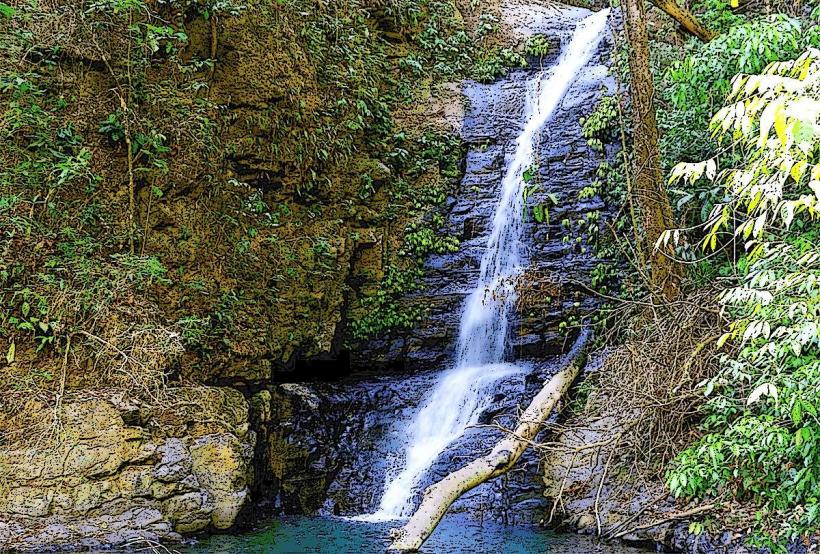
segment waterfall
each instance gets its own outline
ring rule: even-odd
[[[504,377],[524,372],[525,368],[504,362],[508,344],[508,316],[515,303],[515,282],[523,267],[521,244],[524,204],[523,190],[524,174],[534,162],[534,152],[541,129],[551,117],[580,71],[591,59],[604,35],[608,9],[593,14],[580,21],[569,43],[554,66],[538,74],[528,82],[524,126],[516,141],[514,155],[506,170],[486,249],[482,257],[478,283],[466,300],[461,319],[456,361],[453,367],[443,373],[409,428],[403,468],[397,474],[388,476],[378,511],[360,519],[376,520],[397,519],[411,515],[414,492],[426,472],[445,448],[462,434],[466,427],[475,423],[492,398],[492,385]]]

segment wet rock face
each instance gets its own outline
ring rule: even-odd
[[[429,308],[423,324],[409,333],[371,342],[353,354],[353,365],[370,368],[395,363],[426,372],[333,385],[279,387],[271,393],[272,416],[263,440],[269,445],[263,459],[257,459],[257,474],[273,474],[267,485],[268,498],[277,512],[355,515],[376,511],[387,476],[401,469],[411,421],[442,370],[452,362],[464,300],[476,284],[506,165],[522,128],[527,83],[540,70],[534,66],[491,84],[466,83],[462,88],[468,101],[461,136],[469,144],[465,175],[456,193],[448,200],[449,216],[445,231],[460,236],[462,246],[457,253],[430,257],[425,290],[418,299]],[[599,196],[581,199],[578,192],[591,183],[604,156],[613,154],[614,145],[607,145],[606,154],[591,151],[582,136],[580,118],[591,113],[603,90],[615,88],[605,69],[612,44],[605,40],[599,52],[571,87],[551,121],[545,126],[536,156],[538,188],[530,194],[528,205],[551,203],[549,221],[536,222],[531,216],[526,217],[524,243],[530,272],[549,277],[555,284],[555,301],[540,311],[523,310],[514,317],[510,358],[532,369],[497,383],[494,398],[481,417],[481,423],[510,427],[537,391],[562,362],[557,358],[571,343],[559,330],[559,322],[571,314],[581,317],[597,306],[575,282],[588,282],[596,262],[586,237],[561,226],[562,220],[577,221],[592,212],[599,212],[603,222],[611,212]],[[537,453],[528,452],[509,475],[476,488],[458,501],[451,509],[506,523],[535,523],[546,516],[550,505],[544,497]],[[418,492],[456,468],[489,450],[501,435],[500,429],[471,428],[443,452],[419,485]],[[572,10],[545,18],[532,17],[522,8],[518,25],[527,32],[549,33],[559,42],[574,28],[568,21],[581,15]],[[547,67],[558,57],[556,52],[542,63]]]
[[[255,424],[259,434],[255,474],[259,477],[252,493],[262,507],[276,514],[317,514],[351,516],[372,513],[378,508],[387,476],[401,469],[410,425],[427,392],[434,388],[438,372],[424,372],[406,376],[372,377],[343,384],[281,385],[257,395],[252,402],[254,414],[264,414]],[[495,394],[476,427],[469,430],[442,453],[419,485],[417,495],[425,488],[454,469],[491,449],[501,435],[501,430],[486,428],[490,424],[510,427],[526,404],[560,362],[500,380],[495,389]],[[544,496],[537,453],[528,450],[510,474],[478,487],[457,501],[451,509],[479,519],[507,523],[536,523],[542,519],[550,504]]]
[[[229,389],[202,389],[197,391],[173,388],[164,402],[171,408],[150,408],[113,394],[65,400],[60,412],[63,440],[46,448],[43,444],[20,445],[0,450],[0,481],[4,484],[0,502],[0,548],[37,549],[55,545],[86,548],[121,544],[138,538],[155,541],[180,539],[180,534],[212,528],[225,529],[232,526],[248,498],[255,435],[248,427],[248,404],[239,392]]]
[[[597,306],[577,283],[590,283],[590,273],[597,264],[587,237],[574,227],[590,213],[599,212],[602,227],[612,212],[599,195],[581,200],[579,192],[596,180],[596,172],[602,160],[613,155],[618,146],[608,143],[604,154],[591,150],[582,135],[579,119],[592,113],[603,91],[614,92],[616,82],[606,73],[612,39],[606,39],[591,63],[582,72],[543,131],[536,155],[536,188],[529,197],[528,206],[548,205],[548,221],[536,222],[530,210],[526,215],[523,241],[529,274],[554,282],[555,297],[551,305],[534,310],[521,309],[512,320],[511,360],[538,360],[561,353],[566,343],[558,327],[570,314],[580,318]],[[541,70],[535,66],[513,72],[506,78],[490,84],[468,82],[462,87],[468,103],[460,136],[469,144],[464,178],[455,194],[448,200],[449,217],[444,231],[460,237],[461,246],[456,254],[433,255],[428,259],[424,290],[415,298],[429,310],[418,327],[403,335],[372,341],[353,354],[353,365],[368,368],[397,363],[413,369],[443,369],[452,361],[464,300],[478,281],[481,258],[486,246],[507,162],[515,150],[515,140],[523,126],[527,82]],[[524,6],[512,10],[513,28],[524,34],[547,33],[557,42],[566,40],[574,25],[571,21],[585,11],[572,9],[542,17],[533,16]],[[540,62],[547,69],[557,58],[558,50]]]
[[[303,514],[357,515],[370,512],[379,501],[388,461],[401,446],[390,441],[390,433],[401,425],[406,426],[425,390],[432,386],[434,375],[429,373],[405,377],[374,378],[345,384],[279,385],[256,395],[252,401],[255,424],[259,432],[260,445],[255,462],[257,479],[253,493],[260,507],[274,513]]]

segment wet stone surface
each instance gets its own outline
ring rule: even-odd
[[[282,385],[272,391],[273,415],[268,426],[269,458],[258,460],[257,474],[274,475],[256,494],[268,498],[275,511],[294,514],[358,515],[376,511],[387,476],[401,469],[409,425],[442,371],[452,364],[463,303],[477,281],[505,170],[515,152],[515,141],[522,130],[528,82],[541,71],[540,67],[513,71],[505,78],[491,84],[465,83],[462,89],[468,101],[461,136],[468,145],[465,176],[454,196],[448,199],[449,216],[444,230],[459,237],[462,245],[457,253],[430,257],[424,291],[416,298],[429,308],[422,325],[405,335],[374,341],[354,354],[354,366],[373,368],[396,362],[416,373],[364,378],[340,384],[301,386]],[[423,488],[492,448],[503,432],[488,425],[510,427],[541,386],[561,365],[560,355],[570,349],[575,337],[559,332],[559,324],[571,314],[583,317],[598,305],[577,282],[588,283],[596,262],[586,241],[560,225],[563,219],[578,220],[588,213],[599,211],[602,223],[612,212],[599,196],[579,200],[579,192],[596,178],[596,170],[605,155],[591,150],[582,136],[579,118],[590,114],[603,91],[615,89],[606,69],[612,40],[605,39],[595,56],[574,82],[551,120],[543,128],[536,153],[538,186],[529,196],[528,205],[550,203],[549,221],[538,222],[527,216],[523,240],[528,271],[547,276],[554,285],[554,301],[537,309],[515,314],[512,324],[510,359],[530,369],[496,383],[495,396],[480,418],[480,426],[469,429],[443,452],[418,485],[415,500]],[[451,509],[481,520],[505,523],[536,523],[544,517],[549,506],[544,497],[537,453],[529,451],[511,472],[466,494]],[[566,21],[586,12],[569,10],[547,17],[532,17],[524,9],[517,24],[521,33],[548,32],[558,41],[567,39],[574,25]],[[607,155],[613,155],[616,146],[607,145]],[[555,55],[543,63],[548,68]]]
[[[468,101],[461,136],[468,145],[465,175],[455,195],[449,199],[449,217],[444,230],[459,237],[461,244],[457,253],[430,256],[424,289],[417,299],[429,309],[421,324],[410,332],[386,339],[372,341],[354,354],[354,364],[365,368],[394,363],[416,370],[445,368],[452,362],[464,300],[477,283],[482,255],[486,246],[505,169],[515,149],[515,140],[522,128],[527,83],[541,68],[512,71],[506,78],[490,84],[467,82],[462,89]],[[580,118],[592,112],[603,91],[614,92],[616,82],[606,73],[612,39],[606,38],[592,62],[580,73],[553,117],[542,130],[537,153],[537,189],[529,196],[528,205],[549,205],[549,221],[538,223],[528,213],[523,240],[530,274],[550,277],[562,294],[554,309],[516,314],[512,322],[514,333],[511,359],[534,360],[561,353],[565,339],[557,332],[560,322],[571,314],[580,317],[594,309],[595,303],[587,299],[588,292],[574,283],[590,283],[590,272],[598,264],[584,235],[561,224],[565,220],[575,223],[591,212],[599,212],[601,227],[614,212],[599,196],[579,200],[578,193],[596,179],[596,171],[605,155],[591,150],[582,136]],[[519,24],[525,32],[547,32],[566,40],[567,30],[573,26],[554,14],[539,25],[536,19],[526,20]],[[611,158],[617,150],[617,145],[608,144],[605,157]],[[575,11],[568,11],[563,17],[576,17]],[[548,68],[552,60],[546,59],[542,64]]]

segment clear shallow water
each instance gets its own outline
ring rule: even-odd
[[[215,535],[202,540],[196,545],[178,550],[186,554],[292,553],[365,554],[384,554],[388,545],[387,534],[390,527],[396,526],[395,522],[368,523],[335,518],[299,517],[276,520],[254,532],[237,535]],[[600,543],[588,537],[565,534],[557,534],[534,527],[503,526],[489,523],[481,525],[476,521],[450,515],[444,519],[422,549],[422,553],[450,554],[463,553],[484,554],[639,554],[646,551],[623,546]]]

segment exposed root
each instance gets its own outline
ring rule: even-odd
[[[172,549],[158,542],[143,538],[139,538],[127,542],[123,546],[126,550],[136,552],[150,552],[154,554],[179,554],[179,550]]]
[[[611,538],[654,529],[662,524],[650,525],[651,521],[672,521],[676,514],[696,514],[702,512],[676,512],[663,481],[663,468],[683,448],[697,438],[697,427],[706,400],[701,391],[701,383],[714,374],[716,367],[715,341],[719,334],[720,320],[714,305],[715,291],[705,291],[668,305],[624,304],[619,315],[626,324],[613,326],[619,337],[609,337],[609,343],[621,343],[601,354],[599,366],[590,372],[579,391],[589,391],[589,396],[575,400],[569,420],[549,426],[558,432],[557,438],[535,446],[543,453],[547,474],[548,494],[553,502],[550,524],[563,513],[569,526]]]
[[[633,421],[623,432],[621,457],[632,461],[635,470],[654,477],[693,437],[695,423],[699,420],[705,399],[698,385],[713,374],[716,366],[715,341],[720,335],[719,319],[714,305],[715,291],[705,291],[693,295],[662,313],[647,309],[627,330],[624,344],[608,353],[596,377],[597,385],[587,404],[588,412],[595,414],[621,414]]]
[[[633,528],[615,533],[612,538],[619,538],[638,531],[650,529],[671,521],[686,519],[693,516],[713,511],[720,506],[711,503],[680,512],[675,512],[667,515],[659,520],[655,520],[647,524],[637,526]]]

